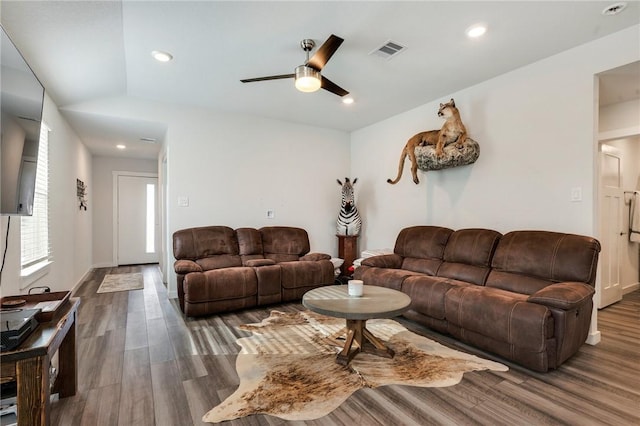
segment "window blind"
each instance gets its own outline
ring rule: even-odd
[[[21,216],[21,263],[22,269],[26,268],[40,262],[48,260],[50,256],[49,223],[48,219],[49,213],[48,205],[49,175],[48,137],[49,129],[42,123],[40,135],[36,173],[36,178],[33,209],[33,216]]]

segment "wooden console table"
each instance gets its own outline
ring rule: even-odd
[[[17,385],[17,413],[18,425],[50,425],[50,393],[59,393],[60,398],[72,396],[76,394],[77,384],[76,330],[77,309],[80,303],[80,299],[70,299],[49,322],[42,322],[20,346],[13,350],[0,353],[0,383],[16,381]],[[58,375],[51,388],[49,374],[50,360],[58,351]]]

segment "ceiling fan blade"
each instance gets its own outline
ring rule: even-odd
[[[309,60],[306,64],[319,71],[322,70],[328,61],[337,50],[343,42],[344,40],[341,38],[332,34],[318,49],[315,53]]]
[[[296,74],[286,74],[282,75],[278,75],[255,78],[239,80],[243,83],[244,83],[273,80],[290,78],[294,78]]]
[[[332,82],[328,79],[326,77],[322,76],[321,85],[322,88],[341,97],[342,97],[349,94],[349,92]]]

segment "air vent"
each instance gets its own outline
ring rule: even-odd
[[[400,53],[404,51],[406,47],[396,42],[389,40],[382,45],[378,48],[369,53],[372,55],[377,56],[388,60],[396,56]]]
[[[140,140],[141,141],[149,143],[156,143],[157,141],[157,139],[156,138],[146,137],[141,137]]]
[[[616,3],[609,6],[605,8],[602,12],[603,15],[607,16],[611,16],[616,15],[623,11],[626,8],[627,4],[626,2],[619,2],[621,3]]]

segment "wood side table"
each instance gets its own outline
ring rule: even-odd
[[[359,236],[351,236],[337,235],[339,242],[338,253],[338,257],[343,259],[344,261],[341,267],[341,276],[346,276],[350,275],[348,269],[353,265],[353,261],[357,258],[357,241]]]
[[[42,426],[50,424],[50,393],[59,393],[60,398],[76,395],[77,385],[76,324],[78,307],[81,299],[72,298],[61,307],[56,315],[48,322],[42,322],[20,346],[13,350],[0,353],[0,383],[16,381],[17,385],[17,413],[18,425],[38,425]],[[57,377],[51,388],[49,374],[50,360],[57,351],[59,361]]]

